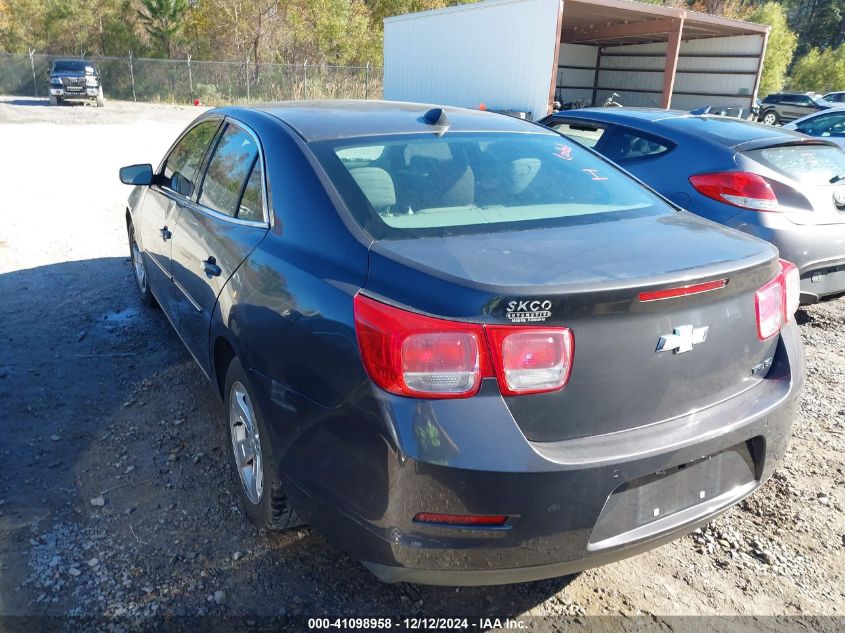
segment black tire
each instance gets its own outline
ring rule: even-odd
[[[155,298],[149,286],[149,277],[147,273],[146,264],[141,253],[140,248],[135,239],[135,234],[134,225],[130,222],[127,228],[128,233],[130,256],[130,261],[134,278],[137,286],[142,303],[152,308],[157,305]],[[138,265],[143,272],[143,282],[138,271]]]
[[[229,365],[226,375],[225,386],[226,426],[226,445],[224,449],[229,454],[236,493],[241,507],[250,519],[258,528],[268,530],[286,530],[304,524],[291,506],[285,493],[279,474],[278,461],[274,454],[267,427],[260,412],[255,404],[256,400],[245,371],[238,359],[234,358]],[[257,503],[250,499],[243,481],[238,471],[238,466],[235,455],[231,418],[232,404],[236,385],[240,385],[245,389],[257,425],[262,462],[263,480],[263,490]]]
[[[59,105],[59,102],[58,97],[54,96],[55,95],[50,95],[49,98],[49,103],[51,106],[55,106]]]
[[[760,122],[769,125],[776,125],[780,123],[780,118],[775,110],[769,110],[760,115]]]

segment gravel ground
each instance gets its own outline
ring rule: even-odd
[[[128,190],[116,178],[121,164],[159,160],[175,136],[200,108],[110,103],[104,110],[85,106],[50,108],[35,100],[0,98],[0,174],[0,361],[0,567],[0,615],[224,615],[241,617],[308,615],[370,616],[488,614],[500,617],[526,615],[647,614],[655,618],[695,614],[845,615],[845,299],[803,309],[798,316],[808,355],[809,377],[785,465],[760,491],[697,533],[645,554],[567,578],[502,587],[460,589],[381,584],[354,561],[305,527],[286,535],[256,532],[237,507],[224,447],[223,409],[160,312],[139,305],[129,265],[122,210]]]

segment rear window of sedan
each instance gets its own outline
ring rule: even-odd
[[[625,217],[674,213],[673,208],[613,165],[571,141],[555,135],[508,133],[447,133],[441,137],[424,135],[319,142],[312,147],[357,223],[375,239],[505,230],[616,220]]]

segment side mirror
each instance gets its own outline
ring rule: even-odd
[[[153,170],[151,164],[139,164],[120,168],[119,176],[122,183],[130,185],[150,185],[153,181]]]

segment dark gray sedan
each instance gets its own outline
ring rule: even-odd
[[[507,583],[562,575],[640,552],[691,531],[757,489],[782,461],[806,365],[794,315],[798,300],[797,272],[771,245],[677,209],[601,157],[539,126],[491,113],[399,103],[329,102],[211,110],[192,123],[157,167],[138,165],[121,170],[122,182],[135,185],[125,215],[138,290],[144,302],[159,305],[226,405],[233,478],[246,514],[261,527],[285,528],[303,519],[386,581],[456,584]]]
[[[777,246],[782,257],[798,265],[801,281],[801,303],[811,303],[845,293],[845,153],[831,141],[811,138],[791,131],[720,116],[695,116],[681,112],[658,109],[628,108],[620,109],[589,109],[556,113],[542,123],[603,154],[682,207],[704,217],[761,238]]]

